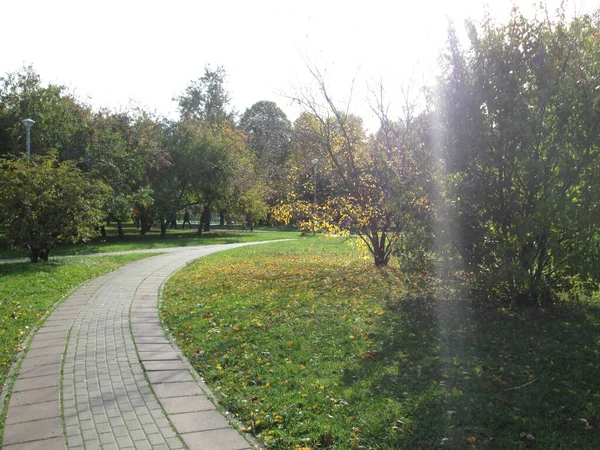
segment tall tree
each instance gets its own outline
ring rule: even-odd
[[[256,191],[247,186],[248,174],[255,170],[254,163],[247,153],[242,133],[234,126],[234,114],[229,108],[230,97],[224,86],[226,72],[221,66],[214,70],[207,66],[203,77],[193,82],[178,99],[181,118],[181,126],[185,133],[185,143],[194,161],[199,161],[195,166],[195,183],[191,191],[196,197],[194,201],[202,206],[199,231],[209,231],[211,214],[217,208],[223,210],[239,204],[237,200],[241,199],[242,191],[247,196]],[[246,204],[255,206],[261,202],[256,203],[257,197],[251,195],[252,201],[246,200]],[[255,184],[260,182],[255,179]]]
[[[289,169],[291,130],[291,124],[284,112],[273,101],[259,101],[246,110],[240,120],[239,126],[246,134],[246,144],[256,156],[256,166],[259,176],[263,177],[270,190],[270,200],[271,206],[283,199],[285,177]]]
[[[201,120],[211,124],[218,124],[224,121],[233,121],[233,114],[229,109],[230,97],[225,88],[226,71],[221,65],[213,70],[208,64],[205,69],[204,75],[190,84],[182,95],[177,98],[180,116],[184,120],[192,119]]]

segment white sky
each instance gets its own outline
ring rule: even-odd
[[[335,97],[342,103],[347,100],[352,79],[356,78],[351,110],[363,116],[372,129],[374,122],[368,118],[367,87],[383,80],[393,105],[400,106],[399,89],[412,78],[419,84],[436,70],[438,52],[444,45],[449,18],[460,28],[466,17],[480,18],[488,2],[484,0],[445,1],[441,0],[386,1],[378,0],[304,0],[300,1],[270,0],[223,1],[189,0],[29,0],[25,2],[9,1],[0,7],[3,17],[0,33],[0,76],[31,64],[44,81],[68,85],[79,98],[95,106],[121,107],[133,102],[163,115],[176,117],[176,103],[171,99],[183,91],[190,81],[202,76],[205,65],[224,66],[228,74],[227,85],[235,109],[240,113],[259,100],[273,100],[294,120],[300,112],[281,93],[292,94],[295,87],[309,82],[305,60],[327,72],[326,78]],[[492,10],[502,22],[507,20],[513,2],[509,0],[492,0]],[[600,0],[571,0],[569,11],[588,12],[600,7]],[[515,2],[524,10],[535,2],[528,0]],[[551,9],[556,8],[560,0],[546,0]]]

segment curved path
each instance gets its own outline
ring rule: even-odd
[[[241,246],[267,242],[191,247],[135,262],[93,280],[75,292],[49,316],[32,340],[13,387],[6,419],[2,448],[7,450],[40,449],[48,450],[59,449],[204,449],[240,450],[253,448],[252,444],[236,431],[215,407],[207,395],[208,391],[177,347],[167,340],[159,323],[157,307],[160,286],[173,272],[193,260],[211,253]]]

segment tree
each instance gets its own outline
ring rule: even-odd
[[[284,113],[273,101],[259,101],[246,110],[240,120],[239,126],[246,134],[246,144],[256,156],[256,166],[259,176],[263,177],[270,189],[270,201],[271,207],[284,198],[284,188],[285,178],[289,170],[291,130],[291,124]]]
[[[59,242],[77,242],[86,240],[95,233],[95,227],[104,218],[103,204],[108,198],[110,190],[106,185],[90,178],[71,161],[58,162],[57,153],[51,153],[46,156],[33,155],[31,162],[22,158],[1,160],[0,167],[3,175],[0,179],[0,222],[9,224],[7,237],[12,246],[25,249],[29,255],[31,262],[47,261],[50,251]]]
[[[455,33],[451,30],[444,75],[439,84],[440,152],[447,176],[442,185],[448,214],[446,227],[451,242],[469,273],[473,274],[472,285],[477,290],[525,303],[535,303],[552,299],[556,293],[565,291],[578,282],[586,282],[588,288],[597,288],[599,279],[598,248],[600,185],[597,174],[600,167],[600,64],[600,15],[580,17],[569,23],[561,16],[554,22],[547,18],[527,20],[516,8],[508,25],[495,25],[488,19],[481,24],[480,31],[472,22],[468,26],[470,49],[466,52],[461,51]]]
[[[424,190],[418,188],[418,181],[426,182],[417,172],[411,173],[411,169],[417,167],[415,156],[419,148],[423,146],[422,136],[410,127],[394,127],[387,118],[382,116],[382,129],[372,142],[367,141],[361,119],[337,107],[329,94],[322,76],[318,71],[311,70],[318,87],[318,96],[304,91],[294,99],[305,108],[306,112],[294,125],[294,138],[296,145],[306,149],[304,161],[319,160],[319,177],[327,181],[319,198],[318,219],[312,211],[307,189],[295,192],[292,199],[297,210],[312,218],[312,228],[326,227],[337,232],[355,232],[369,249],[376,266],[386,266],[397,247],[401,235],[407,232],[411,224],[428,209],[429,203]],[[312,166],[307,165],[291,173],[302,174],[305,181],[310,179],[307,172]],[[279,208],[280,216],[289,216],[289,207]],[[307,183],[314,188],[314,180]],[[383,139],[386,132],[389,140]],[[400,135],[405,141],[397,140]]]
[[[211,212],[215,209],[243,212],[245,210],[259,218],[261,209],[260,204],[264,204],[264,182],[255,176],[254,156],[245,146],[243,133],[224,122],[217,128],[199,123],[191,124],[194,135],[195,157],[198,162],[195,174],[195,182],[192,188],[193,194],[202,208],[199,233],[209,230]]]
[[[184,152],[187,156],[181,167],[185,170],[192,170],[193,183],[190,180],[189,201],[185,206],[200,205],[201,214],[198,232],[209,231],[212,212],[217,208],[222,211],[244,209],[252,208],[254,216],[260,213],[260,205],[264,203],[264,183],[254,176],[255,172],[254,158],[246,148],[243,133],[234,126],[234,113],[228,110],[229,96],[224,86],[226,71],[221,67],[214,70],[207,66],[203,77],[192,83],[178,99],[181,118],[179,126],[180,130],[177,147],[171,147],[174,154]]]
[[[192,119],[204,121],[211,124],[218,124],[224,121],[233,121],[233,113],[227,110],[230,101],[230,97],[224,86],[226,76],[226,72],[224,68],[220,66],[213,70],[207,65],[203,76],[197,80],[191,82],[183,94],[177,98],[180,116],[184,120]]]
[[[36,122],[31,133],[31,147],[33,153],[43,153],[51,151],[57,151],[61,160],[78,158],[82,156],[91,132],[89,121],[91,117],[91,110],[69,94],[64,86],[54,85],[43,86],[40,76],[29,66],[20,71],[8,74],[0,78],[0,155],[17,155],[24,151],[25,131],[21,121],[26,118],[31,118]]]
[[[117,222],[119,236],[123,238],[122,222],[129,219],[134,208],[141,210],[153,202],[149,176],[150,171],[157,165],[163,150],[163,124],[158,120],[143,110],[136,109],[117,113],[102,110],[94,115],[91,121],[93,132],[86,147],[85,154],[81,161],[83,167],[112,188],[114,195],[112,201],[107,203],[107,219]],[[147,232],[150,224],[146,221],[142,221],[142,232]]]

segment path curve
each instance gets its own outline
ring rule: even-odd
[[[240,450],[253,448],[252,444],[233,428],[208,398],[208,389],[198,379],[177,346],[167,340],[160,325],[158,315],[158,298],[161,285],[175,271],[195,259],[215,252],[273,241],[185,248],[131,263],[111,273],[98,277],[77,290],[51,314],[32,339],[30,347],[22,363],[12,390],[6,418],[2,447],[7,450],[42,449],[171,449]]]

